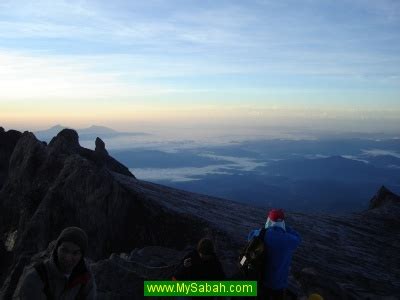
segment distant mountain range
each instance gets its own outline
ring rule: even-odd
[[[94,140],[97,136],[103,139],[108,138],[112,138],[120,136],[134,136],[149,135],[148,133],[140,132],[120,132],[110,128],[102,126],[93,125],[87,128],[76,129],[77,133],[78,133],[81,140]],[[34,132],[35,136],[40,140],[48,142],[62,130],[70,128],[62,125],[56,125],[46,130],[43,130]]]
[[[47,144],[40,141],[31,132],[5,131],[0,126],[0,287],[0,299],[11,299],[24,268],[47,257],[54,246],[52,242],[66,226],[79,226],[88,233],[89,241],[88,255],[96,279],[99,299],[143,299],[143,280],[168,280],[183,254],[203,236],[212,237],[217,247],[217,253],[228,276],[232,276],[237,270],[238,251],[245,243],[248,232],[263,225],[265,221],[265,210],[231,201],[193,193],[139,180],[123,165],[109,155],[102,140],[97,138],[95,151],[80,147],[78,133],[70,129],[63,129]],[[287,212],[286,222],[299,231],[302,237],[302,243],[294,255],[290,277],[290,291],[300,298],[317,291],[327,299],[397,299],[400,288],[398,254],[400,250],[400,198],[383,186],[370,201],[367,209],[361,212],[345,215]]]

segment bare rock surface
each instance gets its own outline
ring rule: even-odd
[[[105,144],[98,136],[95,141],[95,152],[102,153],[100,154],[108,155],[108,153],[105,147]]]
[[[4,181],[8,178],[9,161],[15,146],[22,134],[20,132],[13,130],[5,131],[3,127],[0,127],[0,189],[2,188]]]

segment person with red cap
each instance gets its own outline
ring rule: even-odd
[[[285,298],[286,289],[288,286],[288,278],[290,265],[294,251],[298,246],[301,240],[300,235],[295,231],[285,224],[285,218],[283,210],[279,209],[273,209],[269,211],[265,225],[265,233],[264,238],[265,254],[263,274],[261,283],[262,285],[259,289],[258,299],[263,299],[280,300]],[[247,239],[250,240],[261,233],[261,229],[251,231]]]

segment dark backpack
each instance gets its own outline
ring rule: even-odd
[[[245,279],[257,280],[261,280],[263,277],[263,271],[265,263],[265,259],[266,251],[264,243],[264,239],[266,231],[266,228],[261,228],[259,235],[253,237],[243,249],[239,257],[239,269]]]

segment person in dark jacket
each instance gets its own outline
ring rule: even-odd
[[[54,249],[50,258],[42,262],[31,267],[26,268],[19,284],[21,288],[17,288],[14,298],[24,300],[29,300],[62,299],[66,300],[79,299],[91,300],[96,299],[96,286],[94,278],[84,259],[88,246],[88,239],[86,233],[81,229],[77,227],[68,227],[63,230],[58,238]]]
[[[273,209],[269,211],[265,225],[266,230],[264,238],[265,255],[262,285],[259,290],[260,292],[259,299],[264,299],[279,300],[284,299],[287,287],[288,287],[288,275],[293,253],[300,243],[301,239],[298,233],[285,224],[283,210]],[[247,239],[250,240],[260,233],[260,229],[251,231]]]
[[[182,263],[178,268],[173,278],[175,280],[190,280],[194,281],[199,280],[221,280],[225,279],[225,275],[221,264],[215,253],[213,244],[211,240],[207,238],[202,238],[199,242],[196,250],[194,250],[185,256]]]

